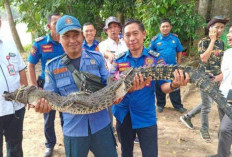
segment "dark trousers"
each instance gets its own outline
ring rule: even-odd
[[[137,129],[132,129],[132,126],[130,114],[128,113],[125,118],[122,124],[117,120],[116,125],[117,135],[118,133],[118,138],[121,144],[121,147],[122,157],[133,157],[133,154],[134,140],[136,136],[136,132],[138,136],[143,157],[157,157],[158,155],[157,133],[157,125],[154,125],[149,127]]]
[[[15,114],[8,115],[0,117],[0,157],[3,157],[3,136],[5,136],[6,145],[7,149],[7,157],[23,157],[22,142],[23,136],[22,132],[23,128],[23,124],[25,112],[25,108],[23,108],[21,109],[16,111]]]
[[[52,110],[48,113],[44,113],[44,132],[46,140],[45,145],[48,148],[53,148],[55,146],[56,142],[56,138],[54,124],[55,117],[56,111],[54,110]],[[63,116],[61,112],[59,112],[61,124],[62,128],[63,126]]]
[[[159,85],[157,81],[155,85],[156,87],[156,92],[155,90],[157,102],[157,106],[162,107],[164,107],[166,104],[166,94],[162,92],[160,85]],[[172,104],[174,108],[178,109],[183,107],[183,104],[181,102],[180,90],[179,90],[169,93],[170,99]]]
[[[117,157],[116,144],[111,125],[106,126],[106,127],[99,131],[94,134],[91,134],[90,127],[89,128],[88,136],[82,137],[76,137],[64,136],[64,140],[65,150],[66,157],[87,157],[88,155],[89,150],[92,151],[95,157]]]

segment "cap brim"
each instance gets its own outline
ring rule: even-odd
[[[76,26],[70,26],[66,27],[59,32],[57,32],[61,35],[62,35],[69,31],[75,30],[76,31],[80,31],[81,33],[81,28],[80,28]]]
[[[210,27],[211,26],[216,23],[221,23],[225,24],[230,20],[227,18],[223,19],[214,19],[210,20],[208,24],[207,25],[208,30]]]
[[[120,22],[116,21],[112,21],[108,23],[108,25],[104,25],[106,26],[102,29],[104,30],[108,29],[108,28],[109,24],[114,23],[120,24],[118,25],[121,27],[122,27]]]

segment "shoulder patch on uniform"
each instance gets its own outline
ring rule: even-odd
[[[160,53],[157,52],[152,50],[149,50],[148,53],[153,56],[157,58],[158,57],[160,56]]]
[[[89,50],[85,49],[86,52],[89,53],[87,52],[93,53],[99,55],[100,55],[102,54],[97,51],[93,50]]]
[[[152,41],[156,40],[158,36],[157,35],[153,37],[152,40]]]
[[[48,61],[46,63],[47,66],[54,61],[62,57],[64,55],[60,55],[60,56],[55,57]]]
[[[38,42],[44,39],[44,37],[39,37],[35,39],[35,42]]]
[[[124,52],[117,55],[115,55],[114,59],[116,60],[124,56],[127,52],[127,51]]]
[[[172,33],[172,35],[178,37],[178,35],[174,33]]]

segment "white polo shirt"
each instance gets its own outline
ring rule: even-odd
[[[13,41],[4,41],[0,36],[0,117],[5,115],[14,114],[16,110],[18,110],[24,107],[24,104],[19,103],[15,102],[5,101],[2,95],[5,91],[12,92],[19,88],[20,86],[20,78],[19,71],[20,71],[26,68],[26,66],[23,60],[17,50],[15,45]]]
[[[232,48],[229,49],[224,52],[223,60],[222,61],[221,70],[223,75],[223,79],[221,84],[220,86],[220,90],[221,90],[223,95],[226,97],[227,97],[229,90],[230,89],[232,89],[232,63],[231,65],[232,57]]]
[[[104,57],[104,54],[107,50],[113,52],[116,56],[128,50],[128,49],[123,39],[120,39],[118,45],[115,41],[108,37],[109,38],[99,43],[99,50],[103,55]],[[106,60],[107,62],[108,70],[110,70],[112,66],[110,62],[107,60]]]

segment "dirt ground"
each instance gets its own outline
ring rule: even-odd
[[[212,139],[212,143],[206,143],[201,139],[199,131],[200,127],[200,115],[198,115],[192,119],[194,126],[194,130],[189,129],[178,119],[182,114],[174,110],[168,98],[168,101],[163,112],[161,113],[157,113],[158,135],[158,141],[159,157],[204,157],[209,154],[215,154],[217,150],[217,133],[219,125],[219,121],[218,117],[216,104],[213,105],[210,115],[209,114],[210,129],[209,131]],[[45,139],[43,131],[43,115],[34,111],[34,109],[30,109],[29,111],[26,111],[23,132],[24,136],[23,141],[23,149],[25,157],[43,157],[45,147],[44,145]],[[189,84],[188,86],[181,88],[181,93],[183,101],[184,107],[190,110],[195,106],[201,101],[200,96],[199,89],[195,88],[194,86]],[[57,143],[54,150],[53,157],[63,157],[65,156],[64,152],[63,137],[58,114],[57,113],[55,123],[56,127]],[[142,157],[140,148],[139,144],[135,144],[134,151],[134,157]],[[119,157],[120,157],[120,144],[118,143],[117,149]],[[88,157],[93,157],[92,153],[89,153]],[[4,147],[4,153],[6,154]]]

